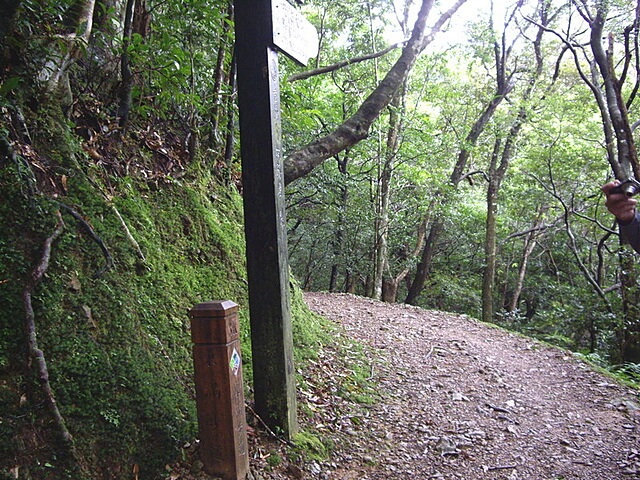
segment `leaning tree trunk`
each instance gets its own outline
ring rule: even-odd
[[[432,224],[424,246],[422,252],[421,257],[416,269],[416,273],[408,291],[404,302],[415,306],[419,295],[422,291],[425,283],[430,273],[435,246],[440,235],[444,229],[444,222],[438,218]]]
[[[383,79],[357,110],[355,114],[338,127],[333,133],[314,141],[302,148],[294,152],[285,159],[284,166],[285,184],[289,183],[296,179],[306,175],[327,159],[357,143],[367,137],[371,126],[389,104],[398,90],[402,85],[412,69],[418,57],[444,25],[466,0],[457,0],[455,4],[437,20],[431,30],[427,32],[426,22],[435,0],[423,0],[411,37],[407,42],[399,58]]]

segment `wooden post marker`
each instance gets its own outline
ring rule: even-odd
[[[245,226],[254,383],[255,408],[259,416],[272,428],[281,430],[289,439],[297,431],[296,402],[290,310],[289,276],[284,199],[278,61],[278,49],[294,57],[307,57],[313,54],[310,49],[293,47],[303,45],[314,45],[314,41],[307,41],[309,32],[316,30],[285,0],[234,0],[237,68]],[[299,33],[304,32],[304,42]]]
[[[201,303],[190,310],[191,328],[195,376],[196,402],[199,427],[200,449],[200,457],[207,473],[221,477],[225,480],[244,480],[249,470],[245,407],[242,374],[237,313],[238,307],[234,302],[227,300]]]

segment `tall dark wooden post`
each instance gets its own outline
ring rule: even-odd
[[[289,438],[297,431],[296,404],[290,307],[289,276],[284,201],[284,182],[282,164],[278,55],[273,45],[272,0],[235,0],[236,48],[245,224],[254,381],[255,407],[257,412],[270,427],[281,429]]]

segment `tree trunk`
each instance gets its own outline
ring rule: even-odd
[[[496,231],[497,201],[500,179],[495,175],[497,159],[501,145],[499,137],[495,143],[489,170],[489,183],[487,189],[487,213],[485,229],[485,266],[483,274],[482,293],[482,311],[483,321],[490,323],[493,321],[493,292],[495,279],[496,263]]]
[[[426,280],[430,273],[436,242],[444,228],[444,223],[440,218],[436,218],[431,226],[430,231],[424,246],[420,260],[417,266],[416,273],[406,296],[405,303],[413,305],[417,305],[417,300],[424,287]]]
[[[71,104],[71,98],[72,94],[69,86],[67,72],[72,63],[81,55],[83,46],[88,45],[92,30],[95,5],[95,0],[79,0],[72,8],[78,12],[77,17],[70,29],[71,33],[60,36],[52,41],[48,59],[41,71],[38,78],[46,93],[50,95],[58,95],[61,104]]]
[[[384,281],[382,291],[382,300],[387,303],[395,303],[396,301],[399,282],[398,278],[384,278]]]
[[[216,63],[214,73],[214,82],[212,94],[217,98],[210,113],[211,123],[211,129],[208,142],[210,148],[215,149],[220,142],[217,138],[223,107],[226,107],[226,117],[233,116],[232,103],[224,101],[222,86],[225,78],[226,62],[229,50],[228,38],[231,28],[231,24],[230,20],[233,20],[233,2],[229,2],[226,17],[222,19],[222,30],[216,56]],[[231,90],[230,98],[233,99],[235,91],[235,54],[234,52],[231,63],[231,70],[229,77],[228,84],[234,86]]]
[[[616,145],[615,150],[616,155],[609,154],[608,159],[617,178],[624,179],[633,172],[636,178],[640,178],[640,167],[631,125],[629,120],[627,102],[623,99],[622,88],[625,78],[618,79],[615,70],[613,36],[608,36],[609,46],[606,52],[603,46],[604,29],[609,7],[608,2],[597,2],[595,6],[595,14],[587,14],[585,5],[575,0],[573,2],[577,9],[583,13],[583,17],[590,19],[590,45],[594,60],[601,78],[596,81],[590,81],[584,74],[582,78],[592,91],[600,109],[607,140],[607,147],[609,152],[613,151],[611,132],[615,134]],[[623,255],[620,260],[622,309],[624,316],[617,335],[620,340],[620,358],[625,361],[640,361],[640,326],[638,320],[640,313],[640,290],[637,286],[637,276],[635,262],[633,256]],[[640,21],[640,0],[636,5],[634,22],[629,30],[634,30],[637,34]],[[627,43],[624,58],[637,58],[638,52],[630,51]],[[600,82],[604,87],[604,93],[599,86]]]
[[[540,25],[533,43],[533,49],[535,57],[535,67],[531,73],[528,83],[521,99],[522,105],[508,132],[499,166],[497,166],[497,159],[500,146],[500,141],[496,142],[489,169],[489,182],[487,190],[487,212],[485,242],[485,268],[483,274],[482,301],[483,321],[492,323],[494,312],[494,291],[496,267],[496,236],[497,204],[500,187],[515,151],[516,142],[527,116],[527,108],[543,69],[543,60],[541,46],[543,34],[549,22],[548,4],[542,0],[539,4]]]
[[[638,299],[640,298],[640,288],[638,287],[637,278],[635,254],[628,250],[628,248],[621,246],[620,261],[620,273],[622,305],[622,312],[623,314],[616,333],[619,344],[619,357],[613,359],[618,363],[640,363],[640,307]]]
[[[374,293],[373,298],[382,299],[384,274],[389,265],[388,256],[388,243],[390,216],[389,209],[391,194],[391,184],[395,159],[398,148],[398,136],[402,126],[402,117],[398,110],[402,107],[404,97],[406,93],[406,82],[390,104],[389,113],[389,122],[384,157],[384,161],[380,175],[377,199],[376,226],[376,234],[375,256],[376,260],[374,274]]]
[[[383,300],[388,303],[395,303],[397,300],[397,294],[400,283],[407,278],[411,268],[409,263],[393,278],[384,278],[383,285]],[[427,213],[417,230],[417,235],[416,244],[412,253],[408,257],[410,260],[416,258],[422,250],[425,241],[427,224],[429,223],[430,217],[433,208],[433,204],[427,209]],[[408,289],[411,286],[409,281]]]
[[[535,247],[537,234],[535,232],[542,222],[542,213],[545,209],[541,209],[541,213],[536,221],[534,229],[525,236],[525,238],[522,259],[519,266],[517,279],[512,296],[507,307],[507,312],[512,312],[516,311],[523,288],[525,278],[528,265],[528,261]]]
[[[119,98],[118,121],[120,127],[124,132],[128,124],[130,109],[131,109],[133,82],[134,78],[130,63],[131,63],[130,56],[128,51],[133,31],[133,20],[136,4],[136,0],[127,0],[126,4],[125,13],[123,35],[123,46],[120,60],[121,70],[121,82],[119,90]]]
[[[627,174],[631,169],[637,178],[640,178],[640,168],[636,149],[626,105],[622,95],[621,84],[616,77],[613,56],[613,46],[611,38],[609,50],[605,52],[602,42],[604,27],[608,12],[607,2],[598,2],[596,14],[591,24],[591,30],[590,45],[604,83],[606,104],[617,142],[617,162]],[[636,22],[640,19],[636,18]]]
[[[236,126],[234,104],[237,91],[236,64],[235,53],[232,57],[230,74],[229,79],[230,94],[227,103],[227,120],[226,137],[224,153],[224,164],[227,170],[225,177],[228,183],[231,183],[231,175],[233,156],[235,149]]]
[[[450,177],[450,183],[455,189],[462,178],[472,149],[477,143],[478,139],[500,104],[514,86],[504,77],[499,77],[496,91],[480,116],[473,125],[465,139]],[[404,303],[416,305],[417,298],[423,288],[431,268],[431,264],[436,244],[444,230],[444,219],[436,217],[433,222],[426,242],[412,283]],[[441,190],[434,193],[434,198],[443,198],[443,202],[447,203],[447,198]],[[504,73],[503,63],[499,63],[496,69]]]
[[[331,269],[331,273],[329,287],[329,292],[336,292],[338,288],[339,269],[345,263],[343,255],[344,231],[347,228],[345,215],[346,213],[348,198],[348,187],[346,183],[348,156],[347,154],[341,159],[337,157],[339,171],[345,181],[339,186],[340,190],[340,205],[337,225],[335,227],[335,235],[332,243],[334,262]]]

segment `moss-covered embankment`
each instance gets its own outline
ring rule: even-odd
[[[154,478],[196,434],[196,425],[188,310],[199,302],[214,299],[230,299],[239,304],[246,380],[251,380],[244,244],[241,197],[233,187],[220,184],[203,165],[188,167],[180,180],[160,175],[151,181],[139,175],[117,176],[87,155],[67,121],[42,111],[33,121],[32,145],[18,145],[0,164],[0,299],[0,478],[134,478]],[[49,399],[33,358],[25,328],[30,316],[25,297],[32,304],[37,346],[44,353],[52,395]],[[295,294],[296,342],[311,345],[318,331],[303,321],[309,313]],[[43,250],[48,238],[59,228],[44,275],[35,285],[32,279],[34,271],[43,265]],[[60,442],[60,430],[66,428],[73,438],[71,447]],[[52,397],[65,424],[61,425],[52,414]],[[134,149],[117,153],[143,159],[143,153]]]
[[[3,470],[29,465],[34,478],[59,477],[65,463],[50,443],[56,431],[35,374],[24,369],[28,351],[25,324],[24,292],[36,267],[40,264],[45,241],[55,231],[59,211],[65,223],[61,234],[52,246],[50,263],[42,280],[34,287],[32,299],[38,346],[44,353],[55,399],[75,443],[78,458],[91,470],[100,465],[112,471],[104,477],[118,478],[115,468],[157,471],[183,441],[193,438],[195,432],[191,358],[187,310],[199,301],[227,298],[246,306],[243,238],[240,197],[233,191],[197,176],[153,186],[130,178],[110,179],[109,187],[98,187],[100,179],[77,167],[49,164],[42,174],[32,171],[38,166],[18,156],[0,169],[2,227],[0,237],[0,294],[3,305],[0,314],[0,400],[3,404],[0,427],[0,456]],[[62,191],[54,195],[43,193],[38,181],[48,181]],[[246,324],[246,308],[241,309],[241,321]]]

